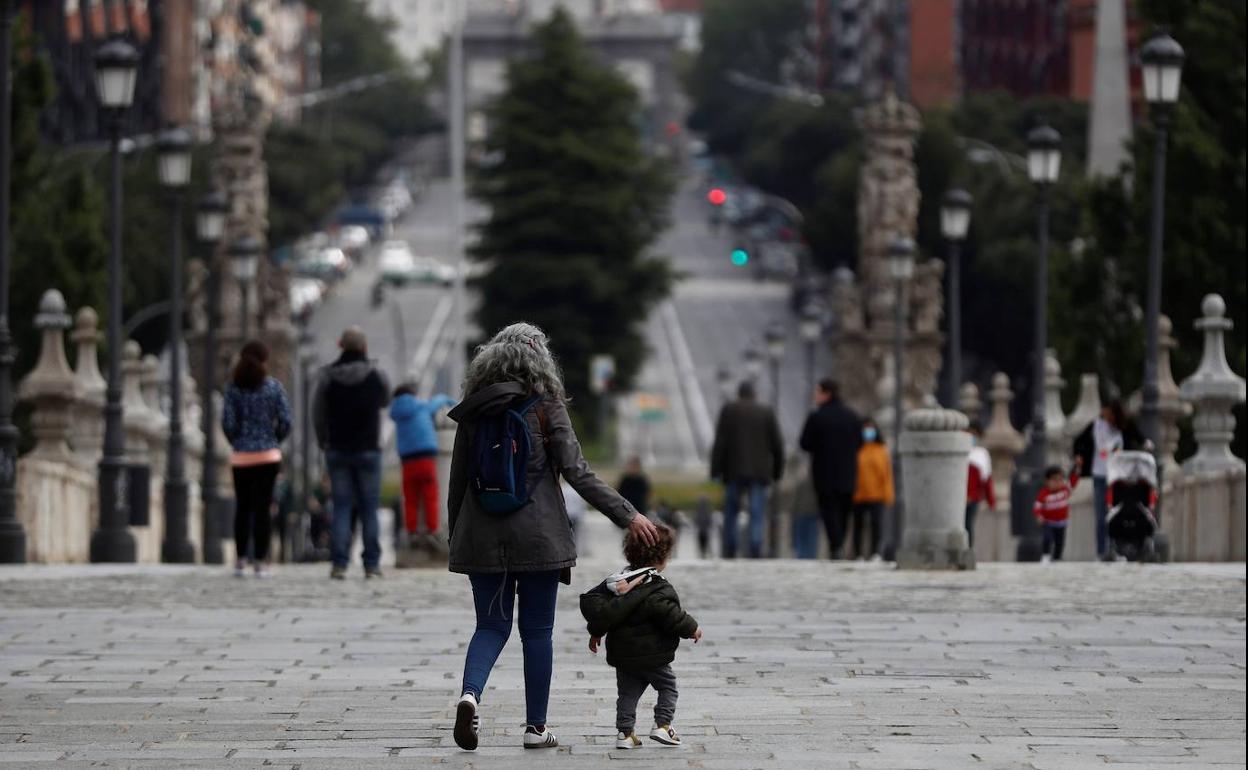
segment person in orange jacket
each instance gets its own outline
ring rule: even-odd
[[[858,558],[879,559],[880,535],[884,508],[894,503],[895,495],[891,459],[876,423],[870,419],[865,419],[862,428],[862,443],[857,456],[857,481],[855,489],[851,517],[853,550]],[[869,520],[870,526],[870,554],[864,553],[862,546],[862,534]]]

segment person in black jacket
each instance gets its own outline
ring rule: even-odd
[[[832,559],[841,559],[847,517],[851,509],[857,478],[857,459],[862,440],[861,421],[855,413],[841,402],[837,384],[830,379],[822,379],[817,387],[815,394],[816,408],[807,418],[800,439],[800,447],[810,455],[812,479],[822,519],[827,533]]]
[[[607,661],[617,672],[617,749],[640,748],[641,742],[635,732],[637,702],[648,687],[653,687],[659,696],[654,710],[655,722],[649,738],[666,746],[680,746],[680,740],[671,725],[678,696],[676,680],[671,667],[681,637],[700,641],[702,633],[696,620],[682,609],[676,590],[660,574],[665,567],[675,542],[675,533],[669,526],[659,524],[657,543],[648,545],[630,531],[624,542],[624,554],[629,564],[628,569],[610,576],[580,599],[582,613],[588,622],[589,648],[595,655],[605,635]]]
[[[742,493],[747,496],[749,511],[749,557],[758,559],[762,554],[767,495],[770,484],[782,477],[785,461],[783,439],[775,412],[768,406],[757,402],[754,383],[746,381],[739,386],[738,399],[724,406],[719,414],[711,455],[710,477],[724,483],[723,558],[734,558],[737,553],[740,500]]]

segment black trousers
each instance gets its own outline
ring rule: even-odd
[[[852,511],[851,523],[853,527],[852,536],[852,544],[855,557],[861,558],[874,555],[879,553],[880,531],[883,509],[883,503],[877,502],[867,502],[854,505]],[[870,528],[869,551],[864,552],[862,545],[864,529]]]
[[[247,559],[249,539],[252,545],[252,556],[257,563],[267,560],[271,536],[271,508],[275,483],[281,463],[268,463],[261,465],[233,468],[233,475],[236,507],[234,526],[235,542],[238,560]]]
[[[817,496],[821,516],[829,542],[831,558],[836,559],[842,558],[846,525],[852,506],[852,493],[844,493],[826,490],[817,490]]]
[[[1046,524],[1043,528],[1042,554],[1051,556],[1053,561],[1061,561],[1063,553],[1066,534],[1066,526],[1054,526]]]

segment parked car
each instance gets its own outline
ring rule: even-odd
[[[414,273],[417,280],[426,283],[436,283],[446,287],[453,285],[457,271],[453,266],[429,256],[417,256],[414,263]]]
[[[339,247],[327,247],[321,249],[307,251],[295,264],[294,273],[299,276],[314,278],[332,282],[343,279],[350,271],[353,263]]]
[[[290,281],[289,290],[289,299],[292,316],[296,319],[302,319],[316,307],[323,299],[325,288],[324,283],[317,279],[304,277],[295,277]]]
[[[367,228],[361,225],[344,225],[338,233],[338,244],[346,253],[354,258],[358,258],[371,242],[371,237]]]
[[[416,259],[410,248],[404,241],[387,241],[381,248],[378,259],[378,264],[381,281],[400,286],[416,279]]]

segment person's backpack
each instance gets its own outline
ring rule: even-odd
[[[470,484],[483,510],[495,516],[506,516],[525,506],[530,500],[527,472],[529,455],[533,450],[533,440],[525,415],[539,403],[541,397],[538,393],[515,408],[509,408],[498,414],[485,417],[477,423],[470,469]]]

